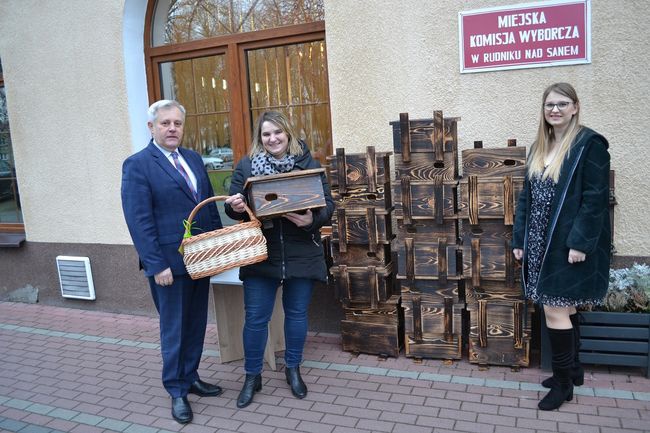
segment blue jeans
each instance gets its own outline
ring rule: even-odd
[[[285,317],[284,327],[285,339],[285,362],[287,367],[295,367],[300,365],[308,327],[307,314],[312,292],[313,280],[300,278],[286,280],[258,277],[248,277],[243,279],[245,312],[245,322],[243,332],[243,340],[245,356],[245,370],[247,374],[255,375],[261,373],[263,368],[263,358],[268,336],[268,324],[271,318],[275,301],[277,288],[282,284],[283,290],[282,300]]]

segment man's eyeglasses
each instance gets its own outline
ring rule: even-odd
[[[560,112],[568,108],[568,106],[573,103],[571,102],[567,102],[563,101],[565,102],[553,103],[548,103],[544,104],[544,109],[547,111],[553,111],[553,110],[556,106]]]

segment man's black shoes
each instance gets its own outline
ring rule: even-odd
[[[193,382],[188,392],[202,397],[213,397],[222,394],[223,390],[220,386],[207,383],[199,379]]]
[[[173,418],[180,424],[185,424],[190,422],[193,418],[193,413],[189,403],[186,397],[179,397],[175,398],[172,398],[172,406],[171,410]]]

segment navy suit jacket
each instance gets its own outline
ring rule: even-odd
[[[127,225],[146,276],[151,277],[169,267],[174,275],[187,274],[181,255],[178,250],[184,234],[183,222],[198,203],[195,199],[189,187],[182,176],[160,150],[154,145],[152,139],[146,148],[127,158],[123,164],[121,193],[123,210]],[[178,152],[182,155],[196,177],[199,201],[212,197],[214,193],[200,155],[189,149],[178,148]],[[197,234],[221,228],[222,224],[216,204],[212,202],[202,207],[195,217],[192,233]]]

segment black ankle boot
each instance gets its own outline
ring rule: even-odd
[[[247,406],[252,402],[254,394],[262,389],[261,374],[253,375],[246,374],[244,384],[240,393],[236,404],[238,408],[243,408]]]
[[[541,410],[553,410],[558,408],[566,401],[571,401],[573,397],[573,384],[570,375],[571,369],[573,365],[574,351],[574,334],[572,329],[562,330],[548,328],[549,334],[551,342],[553,374],[551,388],[545,397],[539,402],[538,407]]]
[[[574,386],[582,386],[584,383],[584,370],[579,360],[580,338],[580,313],[578,312],[569,316],[572,323],[574,334],[574,360],[572,368],[571,366],[570,377]],[[542,381],[541,385],[547,388],[551,388],[554,382],[552,376]]]
[[[302,379],[300,374],[299,367],[285,367],[285,374],[287,382],[290,386],[292,394],[297,398],[300,399],[304,398],[307,394],[307,387]]]

